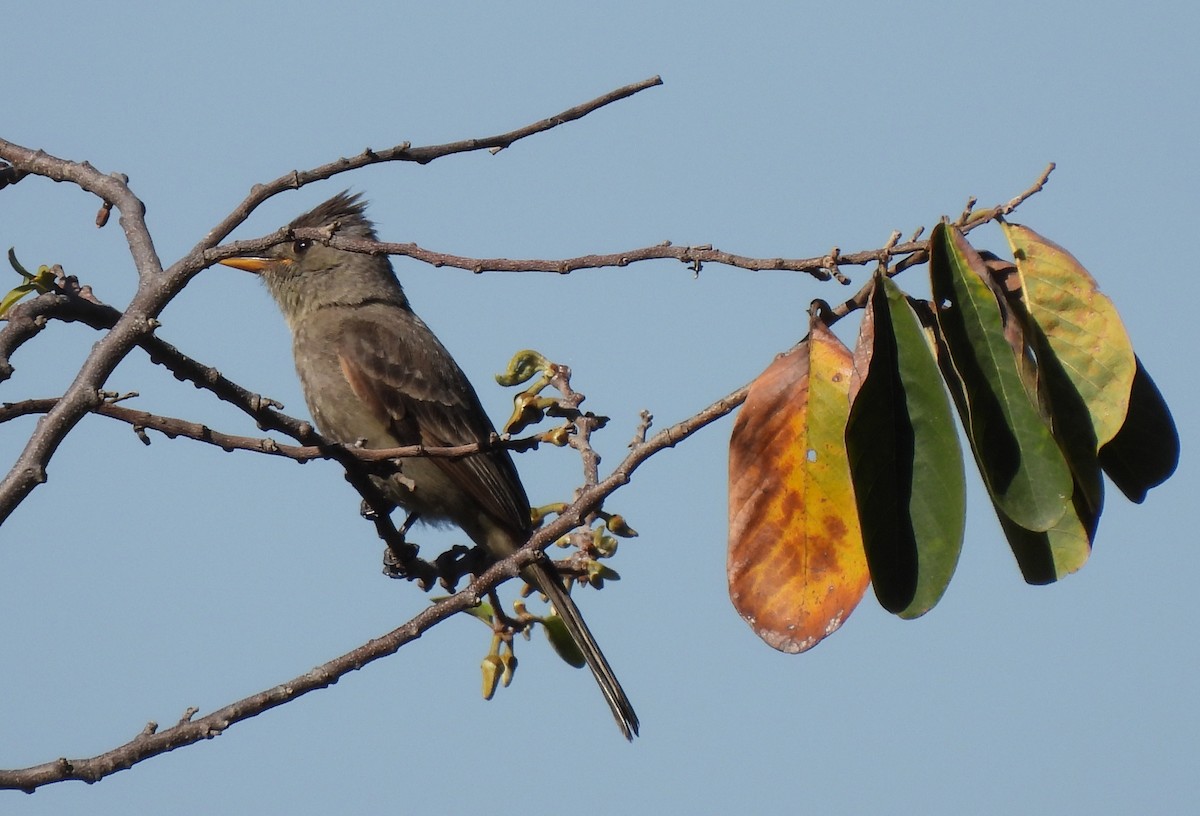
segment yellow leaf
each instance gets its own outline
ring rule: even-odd
[[[1131,343],[1112,300],[1100,292],[1096,281],[1069,252],[1024,226],[1004,222],[1003,227],[1016,261],[1029,314],[1044,334],[1065,372],[1087,407],[1095,433],[1097,449],[1111,440],[1121,428],[1127,412],[1136,367]]]

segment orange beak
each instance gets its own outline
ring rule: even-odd
[[[220,264],[241,270],[257,274],[262,272],[277,261],[269,258],[261,257],[242,256],[240,257],[234,257],[219,261]]]

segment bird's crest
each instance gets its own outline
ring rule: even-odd
[[[366,218],[365,213],[368,202],[362,199],[361,194],[350,194],[348,190],[339,193],[310,211],[299,216],[289,224],[289,229],[306,228],[322,228],[337,224],[339,233],[372,239],[377,239],[372,222]]]

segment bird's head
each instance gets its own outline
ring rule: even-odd
[[[353,306],[381,300],[408,305],[387,257],[354,252],[325,245],[320,239],[296,238],[290,241],[278,244],[258,255],[239,256],[220,261],[224,265],[258,274],[280,306],[288,322],[292,323],[315,310],[331,305]],[[319,229],[340,237],[377,239],[373,225],[365,216],[366,203],[360,196],[342,192],[293,220],[288,226],[289,232],[305,228]]]

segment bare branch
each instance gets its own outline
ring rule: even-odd
[[[895,245],[897,234],[893,234],[886,247],[879,252],[879,262],[890,278],[908,268],[929,261],[928,241],[916,241],[916,237],[924,231],[923,227],[918,229],[911,241],[905,244]],[[1056,165],[1051,161],[1030,187],[1006,203],[983,210],[972,210],[968,208],[961,217],[962,222],[959,226],[962,232],[966,233],[984,224],[1010,214],[1023,202],[1043,189]],[[872,283],[869,279],[860,290],[847,300],[830,310],[828,324],[832,323],[859,309],[864,308],[871,291]],[[908,247],[916,244],[919,248],[901,260],[892,268],[887,268],[891,258],[909,251]],[[845,264],[847,256],[842,256],[839,260]]]
[[[827,281],[832,277],[826,265],[829,256],[803,259],[776,258],[758,258],[726,252],[708,245],[694,246],[675,246],[669,240],[653,246],[606,254],[592,254],[563,259],[530,259],[472,258],[427,250],[413,243],[380,242],[340,236],[331,237],[317,229],[307,228],[294,231],[294,237],[319,240],[337,248],[370,254],[384,254],[410,257],[437,267],[449,266],[477,273],[488,272],[543,272],[565,274],[582,269],[621,267],[648,260],[678,260],[697,272],[705,263],[714,263],[755,271],[795,271],[809,274],[818,280]],[[865,263],[875,259],[874,253],[859,253],[865,257],[855,261],[856,256],[842,256],[838,262]],[[260,247],[248,247],[239,246],[240,251],[254,251]]]
[[[416,161],[424,164],[438,157],[466,151],[509,146],[518,140],[582,117],[601,107],[662,83],[656,76],[642,82],[629,85],[547,119],[501,135],[423,148],[411,148],[406,144],[380,154],[368,150],[357,159],[337,161],[303,174],[293,173],[257,189],[190,252],[164,272],[144,221],[144,205],[131,191],[123,176],[102,174],[86,163],[71,162],[0,139],[0,160],[8,163],[15,173],[30,173],[61,181],[70,181],[117,207],[139,278],[138,288],[129,305],[109,331],[93,348],[66,393],[37,426],[15,463],[0,483],[0,525],[33,490],[47,479],[47,466],[60,444],[85,414],[99,405],[99,391],[120,361],[155,329],[158,315],[196,274],[217,259],[208,254],[212,247],[243,221],[256,206],[278,192],[380,161]]]
[[[202,252],[214,246],[248,218],[257,207],[274,195],[359,168],[383,162],[400,161],[426,164],[438,158],[458,153],[485,150],[497,151],[508,147],[517,141],[581,118],[601,108],[663,83],[660,77],[655,76],[621,87],[558,114],[508,132],[488,137],[462,140],[434,146],[413,147],[407,141],[391,148],[376,150],[368,148],[356,156],[337,160],[306,171],[293,171],[265,184],[255,186],[248,197],[226,218],[211,231],[192,253]],[[206,261],[215,262],[221,258],[207,256]]]
[[[599,508],[607,496],[629,481],[638,467],[650,457],[681,442],[700,429],[731,412],[744,401],[748,387],[741,388],[693,416],[659,432],[645,442],[635,445],[628,455],[606,478],[585,489],[558,517],[535,532],[528,543],[512,555],[494,564],[463,590],[430,606],[400,627],[302,675],[195,719],[192,707],[177,724],[162,731],[148,727],[125,744],[92,758],[71,760],[65,758],[22,769],[0,771],[0,789],[16,789],[31,792],[44,785],[67,780],[97,781],[149,758],[198,741],[219,736],[233,724],[252,717],[308,693],[333,685],[343,676],[381,658],[388,656],[450,616],[478,604],[491,588],[517,575],[522,567],[544,556],[543,549],[578,525],[590,513]]]
[[[564,274],[583,269],[619,267],[650,260],[678,260],[698,273],[706,262],[755,271],[792,271],[805,273],[821,281],[835,279],[844,285],[851,283],[839,270],[845,266],[864,266],[904,255],[895,272],[927,260],[928,241],[917,240],[924,227],[909,241],[900,243],[898,234],[883,248],[844,253],[835,247],[825,255],[799,259],[778,257],[758,258],[726,252],[707,245],[678,247],[668,240],[653,246],[605,254],[591,254],[562,259],[473,258],[428,250],[410,242],[385,242],[330,234],[320,228],[304,228],[291,231],[282,229],[261,238],[230,243],[211,250],[209,256],[213,261],[264,251],[274,245],[298,238],[307,238],[341,249],[367,254],[409,257],[437,267],[447,266],[474,272],[542,272]],[[1031,187],[1009,201],[984,210],[966,210],[960,218],[960,228],[966,232],[1010,213],[1028,198],[1042,189],[1055,166],[1051,162]]]
[[[885,267],[895,256],[905,256],[888,271],[893,275],[928,258],[928,242],[913,240],[899,244],[895,235],[880,249],[845,254],[835,251],[820,257],[805,259],[755,259],[723,253],[708,247],[673,247],[668,244],[612,255],[593,255],[562,261],[517,261],[472,259],[429,253],[410,244],[392,244],[318,234],[311,236],[343,248],[361,252],[406,254],[440,265],[452,265],[479,271],[486,269],[562,272],[591,266],[624,265],[641,260],[670,257],[688,262],[698,269],[705,260],[753,269],[792,269],[828,279],[838,267],[876,262]],[[133,342],[146,347],[155,362],[172,361],[169,365],[179,377],[188,379],[247,410],[261,425],[282,431],[305,443],[314,437],[312,426],[270,411],[261,398],[220,377],[219,373],[190,359],[148,334],[157,323],[150,319],[148,331],[133,334]],[[0,382],[11,373],[8,354],[40,329],[39,320],[52,311],[49,300],[53,295],[46,295],[13,311],[13,321],[0,335]],[[0,522],[44,475],[44,468],[17,472],[24,455],[0,487]],[[1055,166],[1051,163],[1028,189],[1006,203],[986,210],[965,212],[963,230],[968,231],[984,223],[1007,214],[1043,188]],[[90,303],[82,307],[78,301],[68,304],[82,312],[79,318],[98,328],[113,328],[122,320],[117,310]],[[208,251],[206,258],[229,257],[239,252],[259,250],[289,238],[286,229],[265,238],[231,244]],[[866,294],[865,288],[831,311],[834,320],[862,307]],[[81,404],[71,412],[80,416],[99,404],[85,395],[75,399]],[[69,302],[56,299],[59,308],[65,309]],[[848,282],[839,272],[839,281]],[[296,230],[306,235],[310,230]],[[16,486],[5,490],[14,481]]]
[[[318,459],[339,459],[332,451],[339,449],[352,458],[365,463],[384,462],[402,457],[463,458],[496,448],[522,451],[536,448],[541,443],[538,437],[530,437],[508,440],[497,437],[489,441],[456,446],[436,446],[414,445],[383,449],[367,449],[327,442],[308,445],[293,445],[281,443],[270,437],[256,437],[230,434],[215,430],[203,424],[116,405],[106,399],[91,412],[129,424],[136,431],[155,430],[172,439],[183,437],[215,446],[229,452],[238,450],[276,456],[302,462]],[[0,424],[22,416],[47,413],[59,401],[58,397],[0,403]],[[143,444],[150,444],[149,437],[144,437]]]

